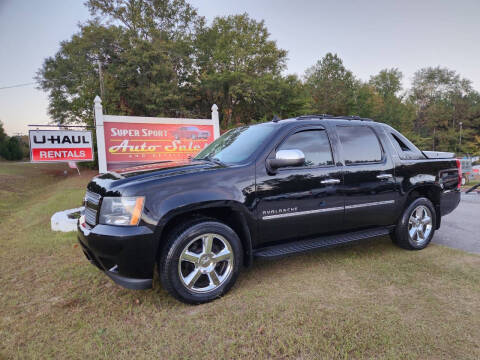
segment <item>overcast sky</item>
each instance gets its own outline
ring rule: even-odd
[[[252,17],[258,20],[264,19],[272,37],[281,48],[288,50],[288,72],[302,75],[305,70],[328,52],[338,53],[346,66],[358,77],[364,80],[384,68],[398,67],[404,74],[404,86],[408,87],[414,72],[422,67],[439,65],[453,69],[472,81],[475,88],[480,91],[480,0],[406,0],[400,1],[378,0],[295,0],[190,0],[192,4],[210,21],[216,16],[247,12]],[[86,20],[89,15],[81,0],[0,0],[0,88],[30,82],[45,58],[53,55],[58,50],[60,41],[69,39],[72,34],[77,31],[77,24]],[[4,122],[7,133],[11,135],[18,132],[27,133],[27,124],[41,124],[50,122],[47,112],[48,96],[33,85],[0,90],[0,120]]]

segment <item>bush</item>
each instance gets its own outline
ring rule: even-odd
[[[23,158],[23,151],[22,146],[20,142],[17,137],[10,137],[4,144],[3,148],[3,153],[2,155],[5,159],[10,160],[22,160]]]
[[[3,124],[0,120],[0,157],[7,160],[22,160],[24,157],[28,157],[29,153],[28,143],[26,143],[26,140],[16,136],[14,137],[10,137],[4,132]]]
[[[10,160],[22,160],[24,156],[23,155],[23,147],[21,143],[17,137],[11,137],[9,140],[7,147],[9,149],[10,155]]]

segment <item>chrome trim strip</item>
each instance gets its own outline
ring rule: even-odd
[[[333,211],[339,211],[344,209],[344,207],[332,207],[328,208],[318,209],[312,210],[280,214],[263,216],[261,220],[268,220],[281,218],[297,216],[328,212]],[[396,200],[388,200],[384,201],[374,202],[351,205],[346,206],[345,209],[352,209],[365,207],[382,205],[393,204]]]
[[[391,204],[395,202],[395,200],[385,200],[387,201],[383,201],[366,203],[351,205],[346,206],[345,209],[353,209],[357,208],[373,206],[382,205]]]
[[[336,211],[344,210],[344,209],[343,205],[342,207],[334,207],[319,209],[305,211],[297,212],[287,213],[272,215],[263,216],[261,220],[268,220],[282,218],[296,216],[306,215],[325,212]]]

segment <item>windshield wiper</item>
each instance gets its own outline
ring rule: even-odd
[[[227,164],[219,159],[215,157],[211,158],[211,161],[223,166],[227,166]]]
[[[228,165],[219,159],[215,157],[211,157],[210,155],[203,158],[198,159],[200,160],[203,160],[215,163],[223,166],[227,166]]]

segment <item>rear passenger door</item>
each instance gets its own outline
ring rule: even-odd
[[[381,134],[376,132],[374,127],[362,123],[349,125],[335,125],[338,137],[341,156],[344,164],[344,182],[343,191],[345,195],[345,212],[344,223],[346,229],[357,229],[369,227],[389,225],[393,224],[395,215],[394,211],[395,207],[396,191],[393,162],[382,145],[379,137]]]

